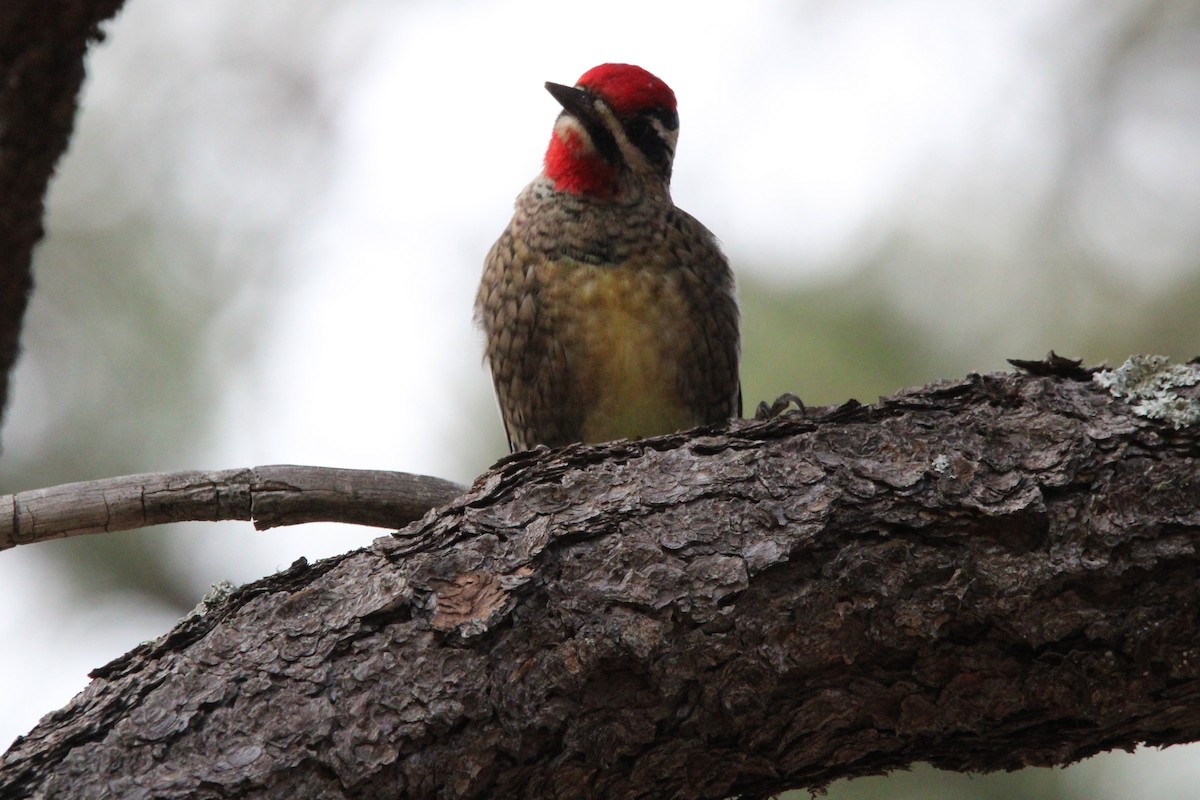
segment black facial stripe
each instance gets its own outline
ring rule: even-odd
[[[664,108],[657,108],[648,112],[648,115],[658,119],[667,130],[677,130],[679,123],[678,115],[676,111]]]
[[[583,125],[589,135],[596,150],[605,161],[611,164],[616,164],[620,162],[621,158],[619,147],[613,134],[596,115],[585,119],[580,116],[574,117]]]
[[[640,115],[624,121],[624,128],[627,136],[632,144],[642,152],[650,163],[659,166],[668,166],[673,158],[673,153],[670,147],[653,124],[652,117],[659,119],[670,130],[666,123],[659,114],[652,112],[652,116]]]

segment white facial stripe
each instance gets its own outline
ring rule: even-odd
[[[579,152],[583,154],[592,154],[596,152],[594,144],[590,135],[584,126],[575,118],[569,114],[561,114],[555,125],[555,130],[560,140],[566,143],[576,139],[579,143]]]
[[[597,101],[595,107],[605,125],[612,133],[625,162],[635,174],[646,174],[654,171],[641,150],[630,142],[623,127],[607,104],[602,101]]]
[[[668,129],[659,118],[655,117],[650,120],[652,125],[659,135],[667,145],[670,152],[674,154],[678,136],[678,129]]]

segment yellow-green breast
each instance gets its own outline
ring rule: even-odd
[[[556,334],[569,361],[567,368],[577,382],[577,397],[584,407],[581,435],[585,442],[651,436],[689,428],[699,423],[694,410],[685,407],[679,394],[678,356],[688,348],[692,328],[687,321],[688,308],[670,271],[637,268],[628,264],[599,266],[570,261],[543,264],[543,302],[552,309],[558,322]]]

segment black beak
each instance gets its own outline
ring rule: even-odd
[[[546,82],[545,87],[566,112],[580,121],[583,125],[589,129],[599,122],[593,105],[591,95],[584,90],[551,82]]]
[[[620,163],[621,157],[618,143],[597,111],[595,105],[595,96],[587,90],[571,87],[546,81],[545,88],[561,105],[564,113],[576,119],[587,131],[596,150],[604,160],[612,164]]]

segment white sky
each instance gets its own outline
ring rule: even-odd
[[[1045,122],[1065,112],[1047,66],[1073,45],[1046,42],[1079,3],[966,1],[676,3],[612,0],[583,19],[588,6],[548,2],[342,2],[279,10],[267,2],[131,0],[94,59],[79,132],[51,197],[53,215],[78,229],[100,227],[163,201],[216,230],[229,269],[214,279],[246,282],[258,291],[234,297],[208,343],[215,364],[240,347],[241,324],[269,300],[270,330],[256,332],[254,368],[223,390],[216,438],[186,466],[218,468],[282,462],[399,469],[468,481],[486,462],[466,468],[456,455],[481,436],[462,417],[491,392],[469,317],[482,257],[509,217],[513,197],[537,171],[557,111],[542,82],[569,82],[604,60],[638,63],[668,81],[680,99],[681,129],[673,196],[721,237],[734,264],[782,284],[840,274],[890,230],[880,221],[904,218],[916,237],[941,234],[988,253],[1039,222],[1010,198],[1045,191],[1046,169],[1063,147]],[[82,688],[85,672],[170,627],[170,616],[136,597],[79,613],[80,600],[38,552],[0,552],[0,651],[21,656],[0,661],[0,741],[5,743]],[[259,535],[233,526],[190,526],[172,538],[188,581],[250,580],[304,555],[312,559],[367,542],[375,533],[323,528]],[[10,453],[51,434],[34,377],[19,377],[4,437]],[[935,275],[924,302],[941,302],[938,290],[1001,296],[1034,264],[1013,264],[1009,272]],[[284,268],[260,278],[246,258],[256,234],[291,226],[281,250],[271,254]],[[1143,279],[1168,280],[1181,268],[1169,252],[1132,265]],[[1143,791],[1176,773],[1154,768],[1136,773]],[[328,184],[313,178],[314,147],[329,166]],[[276,123],[277,111],[313,121],[308,127]],[[1105,220],[1120,210],[1083,209]],[[1160,241],[1147,219],[1141,238]],[[1129,248],[1127,235],[1100,247]],[[1196,147],[1171,140],[1163,148]]]

